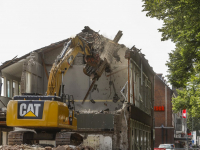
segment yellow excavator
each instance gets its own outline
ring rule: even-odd
[[[6,120],[7,126],[16,127],[20,127],[21,129],[17,131],[13,131],[9,132],[8,137],[8,144],[12,145],[17,144],[24,144],[22,143],[32,144],[41,140],[55,140],[57,145],[79,145],[83,140],[82,136],[77,133],[72,131],[77,129],[77,120],[75,116],[74,103],[73,96],[64,93],[63,77],[70,67],[78,53],[83,54],[85,59],[86,64],[83,71],[86,75],[91,77],[94,83],[101,76],[104,71],[108,72],[110,71],[109,66],[106,59],[102,60],[99,56],[99,48],[101,41],[99,34],[88,27],[85,27],[81,33],[77,34],[74,38],[70,39],[63,49],[61,53],[57,58],[51,69],[48,81],[47,91],[45,96],[28,94],[29,93],[19,96],[14,96],[13,100],[10,100],[7,106],[7,113]],[[83,104],[87,97],[88,93],[87,93],[83,100]],[[93,85],[92,83],[88,91],[90,90]]]

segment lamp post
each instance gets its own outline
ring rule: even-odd
[[[186,132],[187,144],[187,150],[189,150],[188,138],[187,131],[187,116],[188,116],[186,112],[185,124],[186,128]]]

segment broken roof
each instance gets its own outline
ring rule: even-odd
[[[35,50],[28,53],[24,55],[19,58],[18,59],[16,55],[13,59],[12,59],[5,62],[0,66],[0,71],[4,68],[5,68],[15,63],[20,61],[20,60],[24,59],[29,56],[32,52],[43,53],[44,51],[44,53],[52,50],[59,47],[63,46],[64,43],[70,40],[70,38],[64,40],[54,43],[53,43],[49,45]],[[144,57],[145,55],[141,53],[141,50],[137,49],[134,45],[130,50],[128,47],[128,51],[134,52],[135,50],[135,54],[139,55],[141,59],[142,59],[144,63],[147,67],[150,72],[154,74],[156,73],[154,72],[152,67],[149,65],[148,60]],[[120,35],[119,39],[122,35],[122,32],[120,31],[117,35],[119,34]],[[126,46],[122,44],[121,44],[119,45]]]
[[[6,61],[3,63],[2,64],[0,67],[0,71],[4,68],[9,66],[21,60],[26,58],[27,57],[33,52],[41,53],[43,52],[47,52],[52,50],[58,47],[63,46],[64,43],[70,40],[69,39],[69,38],[55,43],[53,43],[47,46],[37,49],[26,54],[18,58],[17,57],[16,55],[13,59]]]

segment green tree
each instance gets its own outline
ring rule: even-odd
[[[162,34],[162,41],[170,40],[176,44],[176,48],[169,53],[169,61],[165,64],[169,67],[167,76],[170,83],[177,88],[181,87],[184,89],[178,91],[178,96],[172,100],[173,106],[173,110],[176,112],[181,109],[186,108],[191,116],[196,117],[200,117],[200,85],[199,87],[200,79],[200,25],[200,0],[143,0],[144,4],[143,7],[144,7],[143,11],[146,11],[148,17],[154,17],[160,20],[163,20],[163,26],[159,30]]]
[[[173,110],[175,112],[181,111],[179,110],[182,109],[187,109],[189,115],[193,117],[200,117],[200,97],[199,99],[200,93],[200,79],[199,75],[195,74],[197,75],[192,75],[189,82],[187,82],[186,86],[187,87],[180,90],[177,90],[178,96],[176,98],[172,98]]]
[[[200,45],[200,1],[198,0],[143,0],[144,4],[144,10],[142,11],[147,11],[147,17],[155,17],[160,20],[163,20],[164,23],[162,28],[158,29],[162,34],[162,40],[170,40],[176,44],[176,49],[172,51],[169,55],[170,56],[169,60],[166,64],[169,68],[169,73],[168,78],[171,84],[177,87],[186,87],[186,84],[190,78],[194,73],[194,64],[199,63],[200,59],[200,51],[199,53]]]
[[[187,119],[187,128],[191,131],[196,131],[200,130],[200,124],[199,126],[200,118],[198,117],[193,117],[189,115]]]

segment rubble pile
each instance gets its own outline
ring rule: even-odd
[[[81,145],[77,146],[66,145],[55,147],[53,148],[49,146],[43,147],[39,145],[35,146],[34,144],[34,146],[23,144],[25,145],[21,144],[23,145],[8,145],[0,146],[0,150],[95,150],[92,147],[88,146]]]
[[[69,145],[65,145],[63,146],[59,146],[56,148],[52,148],[52,150],[94,150],[92,147],[88,146],[81,145],[73,148],[74,147],[67,146]]]

